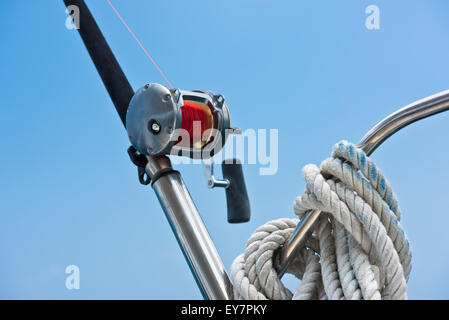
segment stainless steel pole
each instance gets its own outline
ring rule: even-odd
[[[151,157],[147,157],[149,162],[146,167],[146,172],[152,179],[152,186],[156,194],[181,248],[192,272],[205,299],[222,300],[228,300],[233,299],[232,285],[229,279],[221,259],[218,254],[208,233],[196,207],[179,173],[171,169],[170,161],[166,156],[157,158]]]
[[[408,125],[421,119],[449,110],[449,90],[447,90],[415,102],[400,109],[387,117],[371,129],[361,140],[357,146],[363,150],[369,155],[387,139],[396,132]],[[277,255],[278,274],[281,278],[287,270],[291,260],[304,245],[307,236],[313,229],[320,215],[321,211],[315,210],[308,213],[298,224],[292,236],[286,245],[278,250]]]

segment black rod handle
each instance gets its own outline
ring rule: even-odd
[[[250,221],[250,205],[246,187],[241,162],[237,159],[223,161],[222,166],[223,178],[228,180],[230,183],[226,189],[227,207],[228,223],[240,223]]]
[[[79,9],[79,27],[78,31],[91,58],[106,88],[123,124],[126,128],[126,114],[129,103],[134,94],[133,90],[115,57],[105,39],[94,18],[83,0],[64,0],[65,6],[76,5]]]

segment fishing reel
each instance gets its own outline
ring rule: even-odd
[[[130,102],[126,117],[126,126],[129,139],[132,145],[128,151],[131,159],[139,168],[139,178],[142,184],[149,184],[149,180],[143,178],[146,157],[154,157],[168,155],[184,156],[203,160],[206,179],[209,188],[222,187],[226,189],[228,209],[228,221],[232,223],[245,222],[250,219],[250,208],[241,163],[236,159],[225,160],[222,164],[223,180],[219,180],[214,177],[212,157],[222,149],[227,139],[229,134],[239,134],[241,130],[231,127],[229,110],[223,95],[217,95],[209,91],[188,91],[176,89],[170,89],[163,85],[152,83],[144,86],[135,93]]]

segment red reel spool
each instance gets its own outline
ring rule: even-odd
[[[177,146],[184,147],[191,147],[201,149],[204,145],[208,143],[211,135],[211,133],[204,135],[205,131],[214,127],[214,121],[213,114],[209,106],[201,102],[188,100],[184,100],[184,104],[181,109],[182,113],[181,129],[185,130],[188,134],[190,138],[189,141],[185,141],[182,136],[178,139]]]
[[[230,119],[229,110],[223,96],[207,91],[187,91],[176,89],[171,89],[155,83],[145,85],[137,91],[131,100],[127,111],[126,124],[128,135],[132,144],[139,153],[150,156],[158,156],[168,154],[186,156],[197,159],[208,158],[218,153],[222,149],[230,129]]]

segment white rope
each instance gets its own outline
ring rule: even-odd
[[[290,238],[299,220],[285,218],[268,222],[256,229],[247,243],[245,253],[237,257],[231,268],[231,276],[234,286],[234,299],[293,299],[297,300],[314,299],[406,299],[406,284],[411,268],[411,255],[409,243],[400,221],[400,212],[396,198],[389,183],[369,157],[361,150],[343,140],[335,146],[331,158],[326,159],[319,168],[314,165],[308,165],[303,168],[303,175],[307,186],[304,194],[298,197],[294,203],[294,212],[300,219],[311,210],[318,210],[322,212],[312,235],[308,238],[304,247],[290,264],[287,272],[293,274],[302,280],[294,294],[285,287],[277,275],[273,260],[274,252]]]

